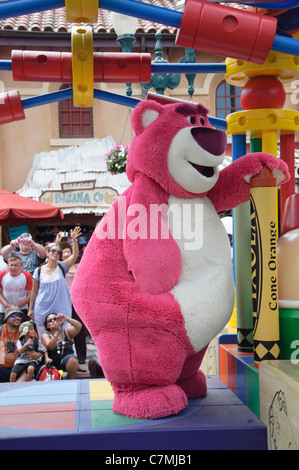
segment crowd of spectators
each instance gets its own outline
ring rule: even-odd
[[[55,241],[45,247],[34,241],[29,233],[25,233],[2,248],[0,258],[0,382],[30,381],[36,377],[41,367],[45,364],[49,367],[54,367],[65,372],[68,379],[76,379],[78,371],[86,371],[80,366],[86,362],[87,345],[86,340],[88,332],[76,312],[71,301],[70,289],[78,264],[79,255],[78,238],[81,234],[81,227],[77,226],[69,232],[69,241],[62,240],[65,234],[61,232],[57,235]],[[97,373],[102,374],[102,370],[96,360],[91,359],[91,373],[97,364]]]

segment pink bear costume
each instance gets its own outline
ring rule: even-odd
[[[203,396],[207,392],[206,378],[199,368],[208,344],[226,325],[232,313],[234,302],[234,289],[229,240],[217,212],[235,207],[250,198],[249,179],[267,165],[280,182],[289,176],[286,164],[269,154],[259,153],[244,156],[220,171],[218,167],[223,161],[227,136],[221,131],[211,128],[207,116],[207,111],[203,106],[185,103],[163,105],[148,99],[139,103],[131,116],[135,136],[130,146],[127,164],[127,174],[132,184],[116,201],[97,226],[81,261],[72,286],[72,297],[75,308],[93,337],[106,378],[112,385],[114,392],[113,411],[132,418],[155,419],[178,413],[187,405],[188,398]]]

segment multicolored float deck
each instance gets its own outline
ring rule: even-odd
[[[188,406],[179,415],[157,420],[137,420],[115,414],[112,410],[113,392],[107,380],[85,380],[7,384],[0,384],[0,449],[58,449],[82,449],[125,450],[130,449],[160,450],[241,449],[267,449],[267,429],[239,398],[215,376],[208,376],[208,394],[202,398],[189,400]]]

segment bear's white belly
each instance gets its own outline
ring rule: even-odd
[[[185,322],[185,327],[190,341],[196,352],[200,351],[206,345],[223,329],[229,320],[233,310],[235,294],[230,245],[227,233],[211,201],[207,198],[182,199],[170,195],[168,214],[170,232],[180,248],[182,261],[182,272],[178,284],[170,291],[180,305]]]

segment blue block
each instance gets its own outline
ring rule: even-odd
[[[237,344],[237,335],[235,334],[223,334],[219,336],[218,341],[219,344]]]
[[[253,357],[237,357],[236,360],[236,370],[237,394],[238,398],[245,404],[247,404],[247,383],[246,364],[250,364],[253,363]]]

